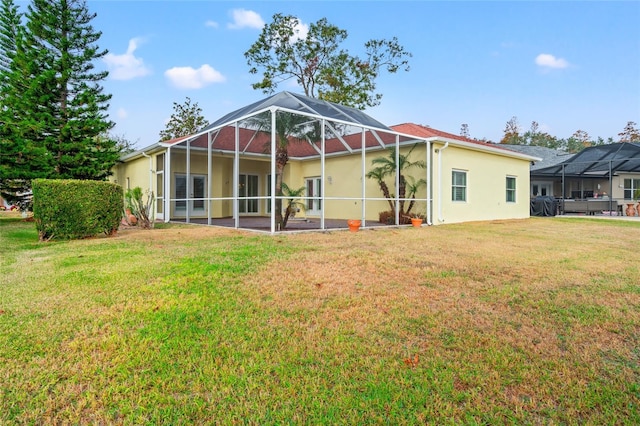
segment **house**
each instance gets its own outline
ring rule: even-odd
[[[529,216],[529,163],[539,158],[410,123],[388,127],[359,110],[288,92],[282,92],[230,113],[193,135],[157,143],[123,157],[113,171],[112,180],[126,188],[140,187],[153,192],[156,198],[156,218],[166,221],[226,225],[238,228],[254,228],[258,218],[272,234],[280,229],[276,214],[278,202],[289,203],[290,198],[276,196],[279,178],[290,188],[304,188],[303,195],[295,197],[304,207],[295,213],[297,228],[328,229],[338,225],[346,228],[346,219],[360,218],[364,227],[379,225],[380,214],[395,207],[394,224],[402,223],[401,213],[412,203],[413,212],[423,213],[429,225],[480,220],[523,218]],[[406,160],[424,165],[401,171],[402,178],[413,185],[411,194],[400,194],[398,169],[384,177],[391,198],[384,197],[379,180],[366,177],[374,167],[374,160],[387,157],[394,165]],[[296,125],[286,132],[282,130],[293,117],[297,117]]]
[[[624,204],[633,204],[640,196],[640,143],[624,142],[594,146],[587,148],[561,163],[531,171],[531,181],[543,180],[551,183],[552,194],[561,200],[561,208],[565,211],[575,211],[576,201],[593,201],[604,198],[610,201],[606,209],[598,210],[616,211],[620,214],[626,214],[626,210],[622,208]],[[588,204],[580,203],[581,207]]]
[[[531,163],[530,170],[532,177],[530,183],[530,197],[543,196],[550,196],[555,197],[554,193],[554,189],[556,190],[555,194],[560,198],[560,194],[554,184],[556,178],[537,174],[535,173],[539,170],[559,164],[568,160],[576,154],[560,150],[540,146],[522,145],[506,145],[500,145],[507,149],[513,150],[524,154],[539,158],[540,160]]]

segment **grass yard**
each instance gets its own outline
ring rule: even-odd
[[[117,237],[38,243],[34,225],[16,218],[0,216],[0,424],[237,424],[592,424],[640,425],[640,223],[586,219],[538,218],[429,227],[271,236],[193,226],[165,226],[152,231],[122,230]]]

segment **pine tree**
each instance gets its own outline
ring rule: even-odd
[[[28,68],[19,54],[24,46],[23,41],[24,29],[21,22],[22,16],[13,0],[2,0],[0,7],[0,195],[11,202],[20,204],[29,197],[30,179],[47,176],[47,156],[45,147],[39,144],[32,138],[39,126],[36,121],[29,121],[25,101],[30,75]]]
[[[39,123],[39,137],[34,139],[42,142],[49,153],[51,164],[51,178],[102,179],[108,176],[119,155],[115,141],[99,137],[114,126],[108,119],[106,112],[111,95],[104,94],[100,83],[109,73],[95,71],[93,62],[107,54],[107,50],[100,50],[96,43],[102,34],[94,30],[90,23],[97,15],[88,11],[85,0],[33,0],[27,11],[26,49],[19,50],[17,57],[27,63],[31,77],[27,100],[30,105],[31,117]]]
[[[4,74],[9,71],[13,56],[15,56],[17,39],[19,35],[18,33],[21,27],[21,15],[13,0],[2,0],[0,7],[0,71]]]

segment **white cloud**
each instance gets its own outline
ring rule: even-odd
[[[535,63],[540,67],[561,69],[568,68],[569,64],[565,59],[561,58],[557,58],[553,55],[549,54],[543,54],[538,55],[535,59]]]
[[[175,67],[165,71],[165,75],[175,87],[185,89],[198,89],[203,87],[212,83],[220,83],[226,80],[222,74],[207,64],[203,64],[200,68],[196,69],[189,67]]]
[[[140,38],[134,38],[130,40],[126,53],[119,55],[108,53],[103,59],[109,70],[111,78],[118,80],[129,80],[138,77],[146,76],[151,73],[150,68],[146,67],[143,60],[135,56],[134,53],[143,40]]]
[[[205,25],[206,27],[217,28],[219,27],[219,24],[215,21],[211,20],[207,20],[205,23]]]
[[[258,13],[250,10],[240,9],[234,9],[231,13],[233,18],[233,22],[228,24],[228,28],[233,29],[251,28],[260,29],[264,27],[265,23]]]
[[[121,119],[126,119],[128,116],[128,112],[123,108],[119,108],[116,113],[118,118]]]
[[[294,35],[289,42],[293,43],[300,39],[304,40],[305,38],[306,40],[309,30],[309,26],[306,24],[301,23],[303,22],[299,22],[294,28]]]

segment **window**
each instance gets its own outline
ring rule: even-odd
[[[467,200],[467,172],[463,171],[457,171],[455,169],[452,173],[452,201],[461,201],[463,202]]]
[[[624,179],[624,198],[629,200],[634,199],[637,191],[640,191],[640,179]]]
[[[506,202],[516,202],[516,178],[507,176],[506,179]]]

